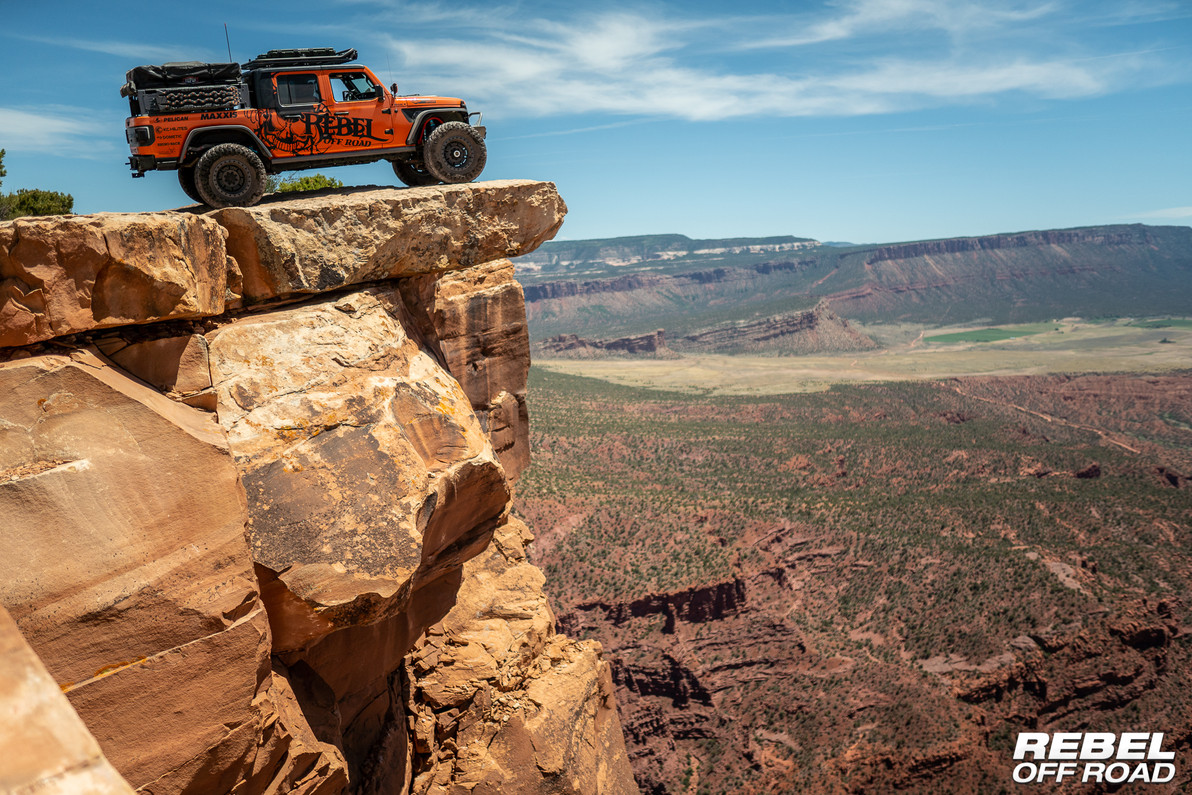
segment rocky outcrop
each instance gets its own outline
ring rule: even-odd
[[[7,525],[0,565],[0,599],[119,771],[136,787],[146,786],[198,761],[200,755],[224,756],[221,774],[251,767],[252,740],[264,718],[255,699],[268,685],[269,632],[244,534],[247,515],[243,489],[222,434],[206,414],[162,396],[82,349],[68,356],[42,355],[0,367],[0,394],[5,394],[0,452],[0,508]],[[210,771],[193,771],[195,781],[209,781]]]
[[[661,615],[666,618],[662,628],[663,634],[672,634],[678,621],[691,624],[719,621],[744,609],[746,604],[746,589],[744,580],[734,579],[728,581],[671,593],[653,594],[632,601],[609,604],[601,602],[584,602],[576,605],[564,625],[577,627],[590,621],[620,626],[635,618]],[[580,619],[585,613],[594,615]]]
[[[594,640],[578,642],[554,633],[554,618],[543,592],[543,573],[526,560],[525,548],[531,537],[523,522],[512,518],[498,529],[494,542],[483,554],[465,564],[464,578],[455,608],[419,642],[409,661],[410,686],[408,696],[414,716],[414,737],[419,773],[411,790],[416,793],[476,792],[481,793],[636,793],[615,708],[610,670]]]
[[[239,284],[233,264],[230,269],[225,247],[226,231],[210,218],[177,213],[101,214],[83,216],[30,217],[0,225],[0,347],[22,345],[87,330],[177,318],[193,318],[220,314]]]
[[[532,251],[558,231],[567,208],[549,183],[518,180],[397,191],[385,189],[337,192],[300,201],[269,200],[251,208],[226,208],[214,212],[214,218],[228,230],[228,250],[244,273],[243,303],[252,304],[287,295],[324,292],[351,284],[468,267]]]
[[[556,229],[564,208],[550,184],[515,182],[401,191],[359,191],[269,204],[246,217],[158,214],[179,229],[212,226],[215,255],[254,286],[239,294],[239,281],[197,281],[198,292],[228,299],[195,314],[137,316],[137,328],[81,321],[50,343],[0,351],[0,568],[0,599],[118,772],[138,790],[155,793],[401,793],[418,782],[492,781],[491,769],[515,769],[524,733],[507,733],[507,746],[477,747],[446,764],[444,753],[426,755],[416,744],[424,702],[411,697],[444,681],[433,664],[410,679],[404,659],[433,625],[454,632],[449,613],[458,599],[469,605],[489,601],[484,632],[518,638],[501,663],[526,696],[502,709],[534,738],[538,780],[579,792],[634,791],[600,647],[553,636],[548,612],[524,624],[492,580],[496,561],[465,567],[502,527],[502,555],[527,602],[544,601],[540,573],[524,561],[521,530],[511,531],[511,477],[528,463],[525,387],[529,353],[520,290],[503,255],[536,244]],[[435,748],[460,751],[469,726],[464,721],[437,729]],[[83,228],[136,226],[136,216],[46,221]],[[34,343],[29,323],[0,323],[3,338]],[[371,283],[294,303],[305,292],[357,282]],[[290,304],[252,312],[238,311],[243,302],[285,299]]]
[[[873,340],[857,331],[844,319],[831,310],[826,302],[822,301],[811,310],[785,314],[754,321],[725,324],[684,336],[675,345],[680,350],[719,352],[777,352],[802,354],[835,351],[853,351],[870,350],[878,347]]]
[[[285,202],[278,197],[251,208],[226,208],[205,216],[179,212],[21,218],[0,226],[0,346],[17,346],[96,329],[173,319],[217,316],[231,308],[331,290],[364,282],[458,269],[528,252],[556,233],[567,209],[550,183],[510,180],[406,191],[359,189]]]
[[[537,347],[547,357],[569,358],[592,358],[615,354],[638,356],[675,355],[667,348],[664,329],[660,329],[651,333],[624,337],[608,340],[585,339],[574,334],[559,335],[542,341]]]
[[[6,763],[0,766],[0,791],[17,795],[40,793],[47,795],[131,795],[132,789],[108,762],[94,739],[35,654],[22,637],[15,623],[4,609],[0,606],[0,716],[0,746],[6,753]]]

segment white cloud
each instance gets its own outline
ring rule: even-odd
[[[880,64],[866,72],[830,78],[831,84],[843,91],[891,96],[923,95],[932,97],[956,99],[1014,91],[1025,91],[1048,97],[1066,97],[1096,94],[1108,88],[1108,81],[1090,68],[1060,61],[1031,61],[1021,59],[1006,63],[968,64],[961,62],[915,62],[899,61]]]
[[[522,19],[483,29],[462,30],[456,37],[381,34],[382,45],[394,54],[403,89],[461,96],[494,118],[516,114],[534,117],[592,113],[712,120],[732,115],[821,116],[885,113],[988,100],[1013,91],[1048,99],[1092,96],[1112,91],[1143,75],[1152,82],[1169,79],[1172,71],[1159,68],[1161,50],[1119,58],[1087,53],[1073,43],[1052,39],[1035,52],[983,40],[981,47],[965,47],[944,41],[939,46],[910,55],[895,36],[875,36],[875,49],[834,59],[770,57],[760,61],[738,45],[757,40],[748,31],[762,20],[738,18],[688,20],[619,10],[567,20]],[[951,33],[970,32],[984,26],[1030,26],[1031,21],[1051,13],[1051,4],[984,6],[940,0],[853,0],[836,15],[813,26],[806,35],[820,42],[903,23]],[[779,27],[772,18],[765,28]]]
[[[841,12],[824,20],[798,18],[775,25],[776,32],[744,41],[740,46],[747,49],[800,46],[847,39],[862,35],[875,33],[887,36],[897,31],[914,30],[937,30],[957,35],[1035,20],[1048,15],[1056,9],[1053,3],[1018,4],[965,2],[954,0],[853,0],[837,4]]]
[[[160,63],[172,61],[226,61],[227,54],[188,45],[169,46],[153,45],[136,42],[109,40],[94,40],[64,37],[18,36],[18,38],[47,45],[53,47],[61,47],[101,53],[140,63]]]
[[[103,121],[88,109],[52,106],[29,109],[21,109],[0,107],[0,147],[12,152],[51,152],[55,155],[88,159],[105,158],[118,149],[112,134],[122,135],[123,121]]]

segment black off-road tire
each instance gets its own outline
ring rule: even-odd
[[[214,208],[233,206],[250,206],[260,201],[266,187],[266,174],[263,162],[254,151],[240,144],[224,143],[212,147],[201,156],[195,168],[195,181],[197,190],[204,202]]]
[[[193,201],[197,203],[204,203],[202,196],[198,193],[195,181],[195,170],[193,166],[190,167],[180,167],[177,172],[179,184],[184,193]]]
[[[472,181],[480,175],[486,162],[486,147],[482,138],[465,122],[451,121],[438,126],[427,138],[424,145],[423,156],[427,171],[436,178],[446,183],[464,183]]]
[[[391,165],[397,177],[401,182],[410,187],[417,187],[437,184],[439,180],[428,172],[423,164],[416,162],[394,160]]]

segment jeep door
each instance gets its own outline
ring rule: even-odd
[[[291,157],[313,156],[325,153],[331,149],[332,141],[326,131],[329,112],[324,100],[326,89],[321,83],[319,72],[294,72],[275,73],[271,78],[277,102],[276,112],[263,112],[257,123],[256,133],[269,148],[275,160]]]
[[[365,70],[358,67],[349,67],[325,73],[329,90],[326,102],[330,115],[326,130],[332,141],[331,151],[346,152],[389,147],[393,145],[392,102],[380,84]]]

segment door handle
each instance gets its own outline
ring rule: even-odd
[[[346,111],[337,111],[336,110],[335,115],[340,116],[345,116],[349,115],[349,111],[344,110]]]

